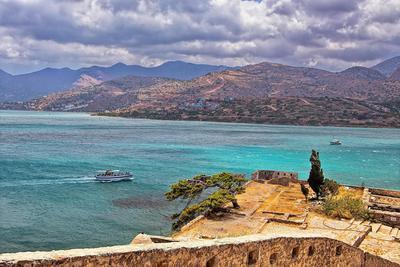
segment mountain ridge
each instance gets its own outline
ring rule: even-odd
[[[263,62],[238,68],[208,73],[190,80],[180,80],[168,78],[135,76],[129,76],[101,82],[90,76],[81,76],[82,84],[70,90],[52,94],[13,107],[16,108],[56,111],[76,111],[95,112],[103,115],[161,119],[230,121],[241,122],[274,123],[309,125],[323,125],[377,127],[400,127],[400,81],[392,80],[375,70],[363,67],[352,67],[340,72],[331,72],[315,68],[297,67],[267,62]],[[113,68],[125,68],[121,63]],[[5,106],[12,109],[13,105]]]
[[[371,69],[374,69],[380,72],[386,76],[387,77],[389,77],[396,69],[400,67],[400,56],[396,56],[391,58],[390,58],[379,63],[371,67]]]
[[[95,85],[94,88],[102,88],[100,92],[115,91],[117,87],[120,94],[131,94],[132,99],[130,105],[149,106],[156,106],[175,105],[186,102],[192,102],[200,98],[207,99],[222,100],[227,98],[240,99],[263,97],[335,97],[365,100],[371,99],[378,100],[386,100],[399,97],[400,82],[387,80],[383,75],[376,71],[360,67],[353,67],[339,73],[335,73],[313,68],[297,67],[264,62],[258,64],[248,65],[238,69],[234,69],[211,73],[189,80],[161,79],[156,82],[147,84],[138,88],[134,82],[140,81],[139,86],[144,80],[136,76],[129,76]],[[41,98],[36,101],[41,103],[41,109],[52,109],[55,102],[58,107],[69,97],[69,91],[52,95],[51,98]],[[85,109],[85,111],[97,111],[102,109],[97,106],[95,110]],[[128,108],[122,105],[117,108]],[[75,103],[67,103],[72,106]],[[133,90],[136,95],[132,95]]]
[[[130,75],[148,77],[161,77],[182,80],[190,80],[212,72],[219,72],[225,70],[234,70],[240,68],[220,65],[197,64],[177,60],[173,61],[168,61],[154,67],[146,67],[138,65],[129,65],[119,62],[107,67],[101,66],[93,66],[76,69],[72,69],[67,67],[61,68],[45,68],[34,72],[15,75],[10,74],[4,71],[0,70],[0,101],[23,101],[70,89],[73,85],[83,74],[88,75],[97,80],[106,81]],[[370,81],[374,81],[389,78],[394,71],[396,66],[400,66],[400,56],[388,59],[370,68],[357,66],[349,68],[338,73],[349,76],[353,75],[359,78],[363,77]],[[261,64],[268,65],[272,67],[285,66],[286,71],[298,70],[301,69],[312,74],[326,76],[330,71],[314,68],[290,66],[278,63],[262,62]],[[251,66],[258,65],[253,63]],[[378,72],[382,73],[381,76]],[[245,68],[246,66],[240,67]]]
[[[161,77],[185,80],[194,78],[210,72],[233,68],[223,65],[215,66],[217,65],[198,64],[181,61],[170,61],[154,67],[145,67],[138,65],[128,65],[121,63],[117,63],[111,66],[107,67],[96,66],[86,67],[75,70],[68,68],[45,68],[34,72],[15,75],[10,74],[6,76],[6,72],[0,72],[0,101],[23,101],[53,93],[68,90],[83,74],[88,75],[98,80],[105,81],[123,77],[123,76],[132,75],[148,77]]]
[[[398,81],[400,81],[400,67],[398,68],[393,72],[389,78],[389,80]]]

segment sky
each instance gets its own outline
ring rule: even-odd
[[[268,61],[298,66],[316,67],[336,71],[355,65],[369,66],[391,57],[400,55],[400,0],[263,0],[259,1],[245,0],[0,0],[0,69],[15,74],[28,72],[47,67],[65,67],[76,68],[94,65],[108,66],[118,62],[148,66],[155,66],[169,60],[183,60],[189,62],[236,66]]]

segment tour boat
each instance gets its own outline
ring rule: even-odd
[[[333,139],[330,143],[330,145],[341,145],[342,144],[340,140],[336,139]]]
[[[131,180],[133,176],[131,173],[127,172],[122,172],[118,170],[106,170],[96,175],[95,177],[97,181],[106,182],[115,182],[122,181]]]

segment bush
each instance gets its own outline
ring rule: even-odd
[[[337,195],[339,191],[339,185],[336,181],[328,179],[326,179],[325,178],[324,183],[322,186],[322,190],[324,194],[324,195],[328,195],[329,193],[333,196]]]
[[[353,218],[358,219],[365,219],[363,220],[369,219],[369,213],[367,209],[361,199],[352,198],[351,196],[346,196],[341,198],[335,199],[337,198],[330,198],[324,201],[322,205],[322,210],[326,215],[331,216],[337,218],[342,218],[349,219]]]

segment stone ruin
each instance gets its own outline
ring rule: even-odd
[[[289,183],[292,182],[297,183],[298,181],[298,173],[296,172],[291,172],[272,170],[258,170],[252,174],[252,180],[259,182],[266,182],[270,184],[275,184],[285,186],[289,186]]]
[[[400,191],[388,190],[384,189],[368,188],[364,188],[363,200],[366,204],[374,220],[383,224],[388,225],[392,227],[400,227]]]

